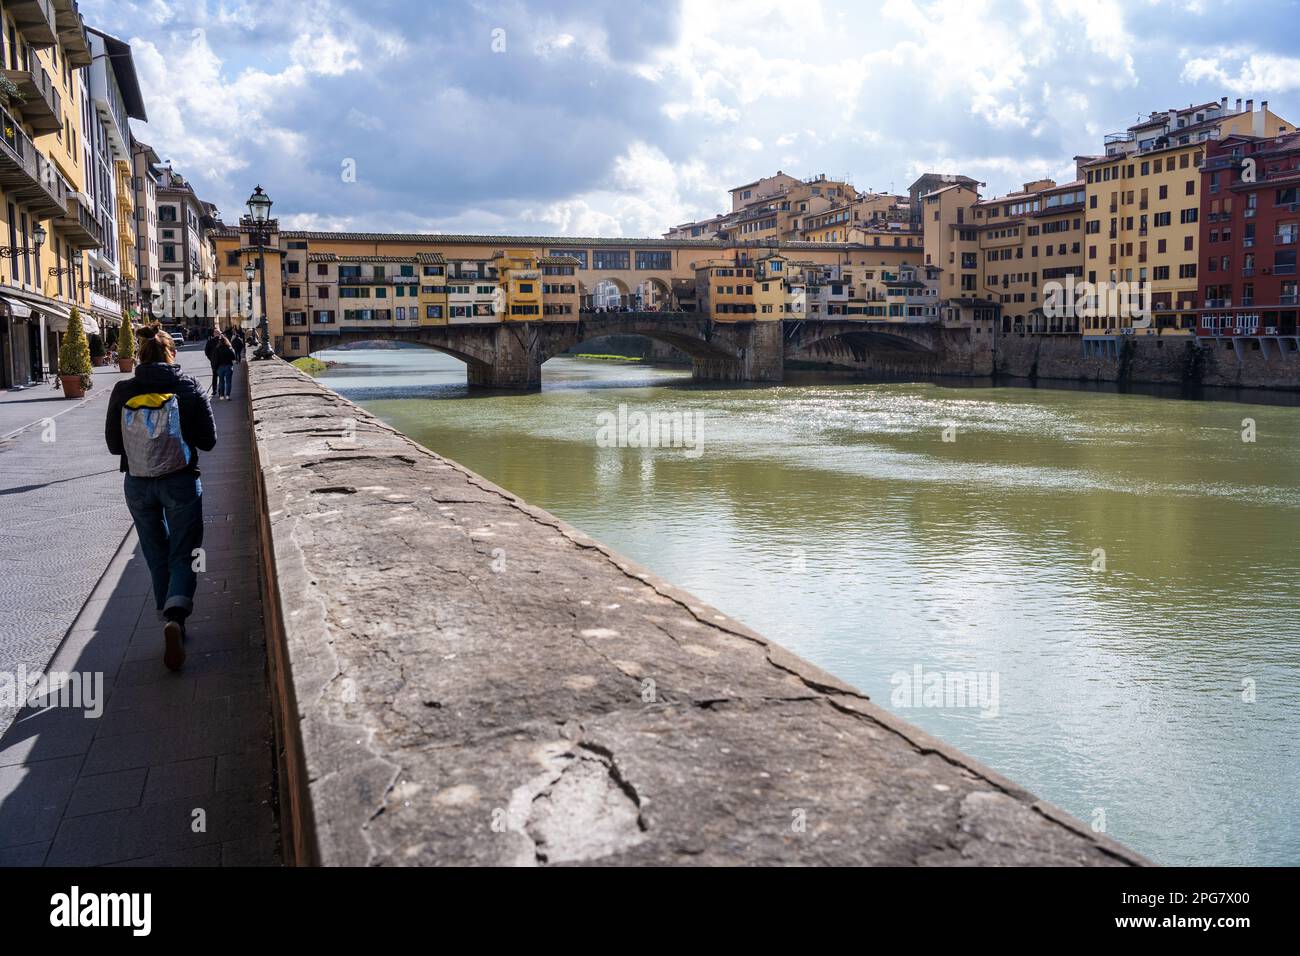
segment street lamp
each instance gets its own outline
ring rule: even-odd
[[[82,267],[83,259],[83,254],[79,248],[73,252],[71,259],[72,265],[66,268],[50,267],[47,270],[47,276],[54,277],[65,275],[72,276],[78,273]]]
[[[244,266],[244,273],[247,279],[248,295],[248,308],[251,316],[254,308],[253,288],[253,280],[256,270],[251,260]]]
[[[247,202],[250,223],[252,227],[250,241],[256,248],[258,255],[257,263],[260,285],[261,315],[260,326],[261,332],[259,345],[252,356],[256,359],[272,359],[274,355],[269,343],[269,333],[266,304],[265,257],[265,248],[269,243],[270,239],[268,226],[272,201],[259,184]],[[250,308],[252,303],[252,292],[251,287],[253,267],[250,262],[244,271],[249,280]]]

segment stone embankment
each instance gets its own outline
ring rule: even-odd
[[[279,360],[250,366],[273,689],[281,754],[280,787],[286,856],[302,864],[696,864],[1137,865],[1146,861],[973,760],[878,707],[860,693],[538,508],[426,449]]]

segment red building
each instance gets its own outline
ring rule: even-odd
[[[1209,143],[1202,171],[1198,335],[1223,337],[1297,336],[1297,253],[1300,218],[1300,131],[1270,138],[1234,134]],[[1290,340],[1285,345],[1294,351],[1299,343]]]

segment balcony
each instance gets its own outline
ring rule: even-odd
[[[54,45],[58,40],[55,20],[50,0],[11,0],[5,6],[22,36],[34,48],[46,48]]]
[[[74,67],[88,66],[93,62],[83,20],[76,0],[53,0],[52,5],[55,15],[55,21],[58,38],[62,43],[69,64]]]
[[[30,212],[42,218],[64,215],[67,204],[67,188],[54,166],[38,151],[19,125],[7,111],[0,107],[0,186],[13,201],[27,205]]]
[[[81,248],[99,248],[104,240],[100,225],[90,207],[90,200],[84,194],[69,190],[66,212],[55,218],[54,223],[64,236],[69,245]]]
[[[421,281],[419,276],[339,276],[339,284],[345,286],[365,286],[411,284],[417,284]]]
[[[64,129],[60,95],[54,88],[46,71],[33,59],[29,70],[0,70],[3,75],[17,86],[24,99],[19,107],[25,120],[37,134],[56,132]]]

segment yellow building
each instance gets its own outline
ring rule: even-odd
[[[1295,127],[1269,111],[1266,100],[1257,111],[1252,100],[1230,107],[1226,96],[1221,101],[1154,113],[1125,131],[1105,137],[1105,156],[1081,158],[1086,184],[1086,233],[1085,278],[1091,283],[1114,283],[1150,291],[1151,318],[1126,314],[1129,309],[1084,319],[1083,336],[1193,334],[1196,326],[1201,195],[1200,182],[1206,143],[1237,132],[1270,138]]]
[[[117,238],[119,249],[119,275],[126,289],[139,290],[139,281],[136,258],[136,249],[137,239],[135,225],[136,215],[135,211],[134,192],[130,162],[124,158],[114,161],[117,202]]]
[[[505,321],[537,321],[541,318],[543,301],[542,276],[537,257],[527,250],[507,250],[496,254],[493,263],[503,306],[501,313]]]
[[[778,321],[791,315],[791,294],[787,281],[789,273],[789,261],[787,257],[775,252],[770,252],[757,259],[754,272],[753,302],[756,308],[755,318],[760,321]]]
[[[576,276],[579,260],[571,256],[542,256],[537,260],[543,274],[543,317],[549,321],[575,321],[580,311],[581,296]]]
[[[86,274],[74,264],[78,252],[96,247],[101,240],[99,225],[83,199],[87,175],[84,165],[83,101],[85,96],[84,68],[93,62],[83,21],[71,0],[0,3],[0,168],[0,227],[5,255],[0,261],[0,389],[38,381],[56,363],[58,335],[67,328],[71,307],[78,304],[88,331],[101,331],[89,315],[88,294],[80,284]]]
[[[732,255],[712,258],[697,263],[695,267],[697,291],[697,299],[701,311],[709,313],[714,320],[722,322],[753,321],[756,317],[757,309],[754,298],[755,267],[733,250]]]
[[[417,256],[420,267],[419,307],[420,311],[419,325],[446,325],[448,320],[447,270],[445,257],[437,253],[422,253]]]

